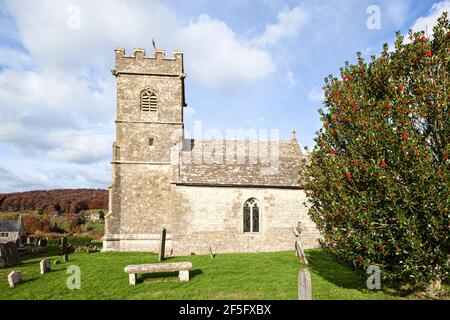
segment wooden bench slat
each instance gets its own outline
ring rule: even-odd
[[[163,263],[149,264],[133,265],[129,265],[124,268],[124,272],[132,274],[137,273],[153,273],[160,272],[181,271],[188,270],[192,268],[192,262],[175,262],[173,263]]]

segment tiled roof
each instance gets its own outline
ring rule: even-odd
[[[303,156],[296,139],[289,141],[259,141],[237,140],[185,140],[178,170],[178,184],[207,185],[250,186],[300,188],[299,178],[299,169]]]
[[[0,232],[18,232],[20,231],[21,225],[18,221],[0,221]]]

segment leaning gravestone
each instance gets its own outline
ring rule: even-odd
[[[0,244],[0,267],[4,267],[17,265],[20,264],[20,260],[18,252],[16,243],[12,242],[9,242],[4,244]]]
[[[8,274],[8,283],[11,289],[12,288],[13,288],[23,280],[22,276],[20,272],[12,271],[12,272]]]
[[[63,237],[61,240],[60,247],[61,254],[63,254],[67,253],[67,237]]]
[[[40,261],[40,272],[41,274],[45,274],[49,272],[50,270],[51,272],[51,265],[49,261],[44,259]]]
[[[69,261],[69,259],[68,254],[64,254],[63,257],[63,261],[65,262]]]
[[[309,271],[306,269],[302,269],[299,271],[298,278],[298,300],[312,300],[311,279]]]
[[[161,233],[160,242],[160,247],[158,260],[161,261],[165,259],[165,249],[166,233],[166,229],[163,229]]]

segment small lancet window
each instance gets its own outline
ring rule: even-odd
[[[255,232],[259,232],[260,230],[259,224],[260,222],[259,205],[256,199],[252,198],[245,202],[243,209],[243,229],[244,233]]]
[[[152,91],[147,89],[141,92],[141,111],[146,112],[156,112],[157,110],[157,99],[156,95]]]

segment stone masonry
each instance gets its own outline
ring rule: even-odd
[[[109,191],[109,211],[107,215],[103,251],[147,251],[158,252],[161,229],[167,229],[165,254],[182,255],[208,253],[210,247],[215,252],[248,252],[294,250],[295,237],[292,231],[300,221],[302,226],[301,240],[305,248],[317,247],[319,234],[314,224],[309,218],[304,204],[305,194],[300,183],[299,170],[303,157],[295,136],[289,141],[271,142],[240,140],[193,140],[184,138],[183,110],[185,106],[183,54],[175,51],[173,58],[166,58],[163,50],[156,50],[151,57],[145,55],[145,49],[135,49],[133,55],[126,56],[124,49],[116,49],[116,66],[112,72],[117,80],[117,103],[116,140],[113,145],[112,174],[112,184]],[[244,205],[250,198],[259,206],[258,232],[244,232]],[[151,109],[145,107],[144,92],[151,92],[153,105]],[[264,155],[255,160],[253,154]]]

